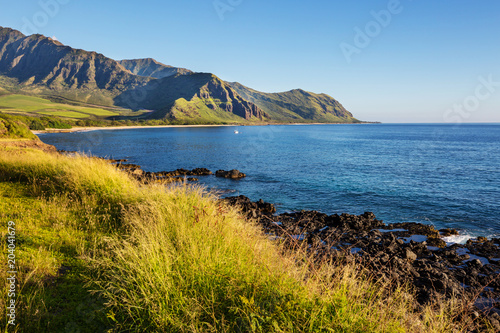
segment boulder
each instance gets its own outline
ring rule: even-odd
[[[221,170],[217,170],[215,175],[217,176],[215,177],[220,177],[234,179],[240,179],[246,177],[246,174],[243,173],[235,169],[228,171]]]

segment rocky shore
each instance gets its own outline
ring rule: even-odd
[[[128,160],[122,159],[117,160],[108,160],[113,164],[120,169],[127,172],[135,178],[145,183],[165,183],[163,184],[186,181],[192,182],[199,181],[196,177],[213,175],[213,172],[205,168],[196,168],[192,170],[182,169],[178,169],[171,171],[149,172],[142,170],[140,166],[135,164],[125,163]],[[240,179],[245,177],[247,175],[235,169],[229,171],[221,170],[217,170],[215,174],[216,177],[235,179]]]
[[[386,224],[370,212],[359,215],[342,214],[328,215],[315,211],[303,211],[276,215],[275,205],[261,201],[253,202],[245,196],[222,198],[225,203],[240,207],[249,219],[256,220],[266,233],[277,239],[281,240],[290,248],[306,245],[318,261],[330,259],[340,262],[354,262],[376,280],[390,280],[396,285],[407,284],[416,292],[418,303],[416,307],[454,296],[471,301],[469,310],[474,317],[486,317],[494,329],[500,332],[500,239],[479,238],[470,240],[464,245],[446,242],[447,236],[458,235],[457,231],[448,229],[436,230],[433,226],[416,223],[408,223]]]
[[[466,244],[459,244],[451,242],[449,237],[459,235],[455,229],[436,229],[432,226],[418,223],[408,223],[386,224],[369,211],[361,215],[340,214],[329,215],[316,211],[305,211],[277,214],[275,206],[262,200],[254,202],[242,195],[220,199],[221,202],[240,208],[247,218],[256,221],[271,238],[280,240],[290,249],[305,245],[317,261],[332,260],[341,264],[347,262],[356,264],[376,281],[390,281],[394,286],[407,285],[415,292],[417,298],[416,311],[421,306],[454,296],[460,299],[470,300],[467,311],[475,318],[485,318],[494,330],[500,332],[500,239],[487,239],[483,237],[468,240]],[[205,168],[199,168],[191,170],[179,169],[172,171],[144,172],[139,165],[125,163],[126,159],[109,161],[144,183],[168,183],[184,181],[198,181],[195,177],[213,175],[211,171]],[[247,176],[237,170],[218,170],[215,175],[224,178],[239,179]],[[481,332],[480,326],[471,331]]]

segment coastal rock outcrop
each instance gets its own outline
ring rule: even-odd
[[[221,200],[226,203],[230,205],[239,207],[248,217],[253,218],[262,217],[264,213],[266,215],[273,214],[277,211],[273,204],[265,202],[261,199],[257,202],[253,202],[247,197],[243,195],[232,197],[227,197]]]
[[[181,168],[171,171],[147,172],[142,170],[139,165],[128,163],[124,163],[128,160],[120,159],[113,159],[108,161],[110,162],[120,169],[125,171],[137,179],[146,183],[150,183],[154,182],[159,183],[168,183],[182,181],[185,179],[188,181],[199,181],[197,177],[213,175],[212,171],[211,171],[206,168],[197,168],[190,170]],[[235,169],[229,171],[217,170],[215,176],[232,179],[240,179],[245,177],[247,175]],[[270,209],[265,209],[260,205],[257,209],[271,212]]]
[[[215,177],[221,177],[225,178],[238,179],[246,177],[246,174],[243,173],[235,169],[228,171],[221,170],[217,170],[215,175],[217,176]]]
[[[315,211],[304,211],[274,215],[275,210],[274,205],[262,201],[252,202],[248,197],[241,196],[220,199],[227,204],[239,206],[249,219],[257,221],[266,234],[270,234],[275,239],[280,239],[286,247],[292,249],[302,245],[314,254],[319,262],[326,259],[335,261],[355,263],[376,280],[391,280],[395,286],[407,284],[414,290],[418,303],[424,305],[442,298],[456,297],[472,300],[469,311],[476,312],[488,319],[493,327],[497,324],[500,311],[500,240],[495,238],[489,240],[483,237],[469,240],[466,244],[447,243],[444,237],[459,234],[456,230],[449,229],[438,231],[433,226],[416,223],[400,223],[387,225],[369,211],[361,215],[341,214],[328,215]]]

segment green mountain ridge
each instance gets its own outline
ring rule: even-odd
[[[280,93],[263,93],[244,86],[239,83],[228,83],[245,99],[256,104],[274,120],[286,122],[288,121],[305,122],[359,122],[351,113],[344,108],[340,102],[325,94],[317,94],[298,89]]]
[[[117,103],[121,105],[132,105],[135,98],[140,97],[140,106],[156,111],[149,116],[156,119],[166,118],[178,121],[195,122],[214,122],[218,120],[229,121],[265,121],[270,117],[256,105],[244,99],[229,85],[213,74],[207,73],[191,73],[193,74],[171,76],[158,80],[151,81],[148,85],[125,92],[116,98]]]
[[[50,38],[38,34],[27,36],[13,29],[0,27],[0,94],[10,93],[31,95],[66,103],[84,103],[95,106],[116,107],[139,111],[136,117],[146,117],[150,119],[164,119],[180,123],[244,123],[267,122],[359,122],[340,103],[327,95],[310,93],[300,90],[274,94],[262,93],[237,83],[227,83],[211,73],[195,73],[187,69],[174,67],[163,64],[151,58],[116,61],[99,53],[72,48]],[[132,112],[127,112],[127,117],[134,117]]]

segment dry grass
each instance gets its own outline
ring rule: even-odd
[[[104,161],[80,156],[70,157],[30,150],[0,150],[0,187],[2,220],[14,220],[19,224],[19,236],[26,240],[18,246],[24,272],[19,278],[21,294],[19,300],[23,310],[18,331],[64,331],[69,325],[83,331],[99,331],[98,326],[112,331],[153,332],[460,332],[466,322],[453,321],[459,308],[458,302],[442,302],[439,307],[415,311],[413,296],[406,289],[372,281],[361,275],[356,265],[314,264],[304,248],[288,254],[278,243],[269,240],[257,226],[244,220],[234,208],[220,205],[201,189],[184,186],[167,187],[139,184]],[[78,295],[68,303],[79,310],[66,309],[63,316],[54,315],[55,301],[74,294]],[[105,300],[106,308],[88,306],[89,302],[98,302],[97,294]],[[79,275],[61,274],[60,267],[71,266]],[[94,325],[83,320],[90,314],[96,318]],[[90,288],[96,292],[94,296],[87,295]],[[81,276],[86,276],[86,286],[81,281]]]

